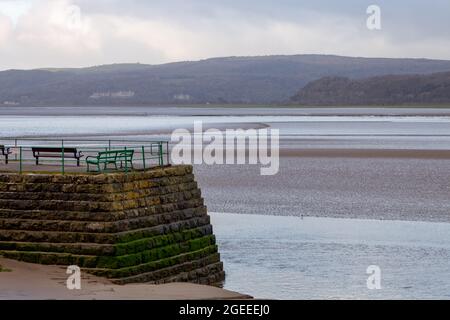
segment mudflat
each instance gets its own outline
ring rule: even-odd
[[[279,174],[272,176],[260,176],[259,166],[243,165],[227,165],[217,166],[197,165],[194,170],[210,212],[326,217],[417,221],[450,222],[450,164],[448,151],[394,150],[329,150],[325,149],[309,150],[297,150],[281,150]]]

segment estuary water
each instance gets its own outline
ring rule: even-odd
[[[0,137],[36,136],[99,135],[123,134],[130,135],[143,135],[156,134],[160,132],[168,133],[175,129],[191,129],[194,122],[200,121],[212,128],[216,125],[219,129],[228,125],[239,124],[246,125],[265,124],[274,129],[279,129],[282,136],[420,136],[450,137],[450,116],[301,116],[166,116],[162,115],[140,116],[82,116],[71,115],[67,116],[24,116],[4,115],[0,115],[0,121],[2,125],[0,129]]]
[[[212,221],[227,275],[224,288],[250,294],[257,298],[278,299],[450,299],[450,224],[442,223],[321,218],[277,217],[265,215],[253,215],[212,213]],[[367,268],[374,265],[381,269],[381,289],[369,290],[367,286],[368,277]]]

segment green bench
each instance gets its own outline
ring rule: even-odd
[[[108,165],[113,165],[115,170],[119,170],[118,164],[120,164],[120,168],[124,168],[122,167],[133,169],[133,162],[134,150],[109,150],[105,151],[99,152],[97,156],[90,156],[86,158],[87,170],[89,172],[91,172],[90,165],[93,165],[97,167],[97,172],[101,172],[107,170],[108,170]]]

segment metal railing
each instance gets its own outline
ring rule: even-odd
[[[95,157],[101,152],[105,151],[124,150],[134,150],[134,155],[131,163],[132,167],[130,168],[127,161],[124,161],[125,165],[121,170],[128,172],[136,166],[138,169],[146,169],[155,166],[163,166],[170,165],[169,142],[162,140],[158,141],[126,140],[111,139],[107,140],[95,139],[58,139],[36,138],[2,138],[0,141],[0,148],[3,147],[3,158],[0,150],[0,171],[15,171],[20,173],[29,172],[39,172],[44,170],[39,170],[43,166],[56,172],[66,173],[68,169],[78,168],[78,172],[83,171],[83,168],[87,168],[86,159],[88,156]],[[57,151],[54,157],[39,157],[37,161],[36,154],[32,151],[40,148],[55,148],[59,150],[59,156]],[[82,155],[79,160],[66,154],[68,149],[72,150],[74,149]],[[80,161],[80,166],[73,166],[74,161]],[[108,172],[108,169],[101,172]]]

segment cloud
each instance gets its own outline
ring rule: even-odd
[[[19,17],[26,13],[30,9],[32,5],[31,0],[1,0],[0,3],[0,14],[1,14],[9,18],[13,24],[16,24]]]
[[[11,34],[12,25],[11,21],[8,17],[1,14],[0,15],[0,49],[2,46],[6,46],[8,42],[10,34]]]
[[[365,27],[367,4],[363,1],[352,0],[338,6],[335,1],[311,1],[291,0],[269,1],[210,1],[200,0],[132,1],[102,0],[95,1],[79,0],[32,0],[0,1],[0,68],[74,67],[123,62],[160,63],[182,60],[193,60],[217,56],[320,53],[356,56],[366,56],[450,58],[450,28],[447,19],[443,19],[442,11],[450,6],[438,0],[436,18],[431,22],[433,10],[430,6],[423,8],[415,0],[395,2],[409,3],[408,11],[402,6],[380,1],[383,14],[383,30],[374,32]],[[415,24],[421,11],[427,13],[419,25]],[[14,3],[21,4],[14,8]]]

